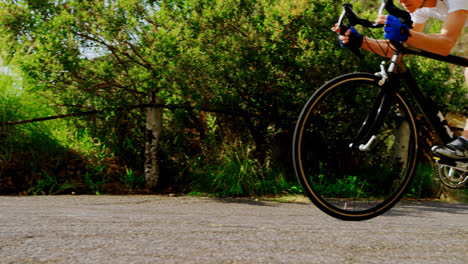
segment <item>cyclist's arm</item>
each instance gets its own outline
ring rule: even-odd
[[[406,42],[407,45],[410,45],[423,50],[445,56],[447,56],[455,45],[458,39],[462,32],[466,20],[468,16],[468,10],[459,10],[449,14],[445,20],[442,30],[439,34],[427,34],[421,33],[422,28],[410,30],[411,35]],[[384,24],[387,16],[381,16],[375,21],[378,23]]]
[[[412,32],[412,36],[408,38],[407,44],[411,45],[424,50],[435,53],[445,56],[449,55],[452,49],[455,45],[458,39],[462,32],[466,20],[468,16],[468,10],[459,10],[449,14],[446,19],[440,34],[432,34],[430,35],[417,32]]]
[[[422,32],[424,28],[425,24],[426,23],[413,23],[413,27],[412,32]]]
[[[465,67],[465,78],[467,86],[468,88],[468,67]],[[468,127],[468,122],[466,124]]]
[[[466,20],[468,16],[468,10],[459,10],[448,14],[440,34],[427,34],[421,33],[421,32],[425,24],[414,24],[413,29],[409,31],[411,35],[405,43],[420,49],[445,56],[449,54],[451,50],[455,45],[463,29]],[[377,40],[366,37],[364,37],[361,47],[366,50],[380,55],[386,57],[390,57],[394,54],[387,40]],[[350,31],[345,33],[345,36],[339,36],[343,43],[347,43],[349,37]],[[384,24],[387,16],[381,15],[376,21],[377,23]]]
[[[376,53],[377,54],[381,56],[391,58],[393,55],[393,49],[391,48],[391,44],[386,40],[378,40],[366,37],[365,36],[362,44],[361,47],[362,48],[370,52]],[[422,32],[424,28],[425,23],[415,23],[414,22],[412,31],[415,32]]]
[[[378,40],[370,38],[363,36],[363,41],[360,47],[370,52],[372,52],[384,57],[388,57],[391,58],[393,54],[393,52],[389,45],[387,40]],[[349,28],[344,34],[345,35],[340,35],[339,38],[342,43],[342,44],[346,44],[350,41],[350,37],[351,31]],[[337,23],[332,29],[332,31],[340,33],[340,28],[339,30]]]
[[[393,48],[392,48],[390,43],[386,40],[378,40],[366,37],[364,37],[361,47],[362,48],[370,52],[375,53],[379,55],[384,57],[391,58],[393,55]]]

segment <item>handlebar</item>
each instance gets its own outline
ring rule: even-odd
[[[363,27],[370,28],[379,28],[384,26],[385,25],[375,23],[363,18],[361,18],[355,13],[353,9],[353,5],[349,3],[345,3],[344,5],[343,3],[343,11],[339,19],[338,23],[337,23],[340,28],[344,27],[348,29],[352,26],[358,25],[362,25]],[[343,25],[343,20],[345,16],[348,20],[349,25]],[[339,31],[343,33],[346,31]]]
[[[393,0],[382,0],[382,2],[381,7],[379,11],[379,15],[383,14],[383,9],[387,10],[388,13],[400,19],[401,23],[407,25],[411,30],[413,27],[413,21],[412,21],[410,13],[404,10],[398,8],[394,5]]]
[[[351,26],[360,25],[367,28],[381,28],[385,25],[376,23],[360,17],[354,12],[352,4],[346,3],[343,6],[343,10],[341,15],[337,23],[340,30],[340,34],[344,34]],[[413,28],[413,23],[411,19],[411,15],[406,11],[402,10],[398,8],[394,5],[393,0],[382,0],[381,6],[379,10],[379,15],[383,14],[383,11],[386,10],[389,14],[399,18],[402,23],[406,25],[410,28]],[[363,57],[359,49],[357,48],[351,48],[351,51],[361,58]],[[347,25],[343,23],[345,16],[348,21]]]
[[[359,17],[353,10],[353,6],[349,3],[345,3],[343,6],[343,10],[338,22],[339,26],[343,25],[343,18],[346,16],[349,22],[348,27],[357,25],[361,25],[367,28],[380,28],[385,25],[375,23],[363,18]],[[411,15],[406,11],[398,8],[394,5],[393,0],[382,0],[381,6],[379,10],[379,15],[383,14],[384,8],[389,14],[399,18],[401,22],[409,27],[409,28],[413,28],[413,22],[411,19]]]

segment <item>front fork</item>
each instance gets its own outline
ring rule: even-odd
[[[400,57],[397,53],[392,60],[387,73],[385,69],[385,62],[382,62],[380,72],[376,73],[376,75],[382,78],[378,82],[378,84],[381,88],[375,103],[352,142],[349,146],[352,149],[358,149],[361,151],[366,151],[369,149],[376,138],[376,134],[382,125],[387,114],[391,106],[396,101],[395,91],[398,86],[393,80],[399,80],[395,78],[389,78],[389,74],[391,75],[395,70],[395,66]]]

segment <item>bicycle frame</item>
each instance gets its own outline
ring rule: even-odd
[[[438,107],[431,98],[425,96],[415,79],[405,65],[402,61],[398,66],[400,72],[400,78],[405,80],[411,95],[415,100],[421,111],[429,122],[433,129],[440,138],[444,144],[454,140],[454,135],[450,129],[444,116],[440,111]],[[413,51],[406,49],[409,53],[437,60],[466,67],[468,67],[468,58],[461,57],[453,55],[443,56],[420,50],[413,49]]]
[[[395,102],[395,98],[399,85],[398,81],[402,79],[406,82],[409,91],[419,108],[443,143],[447,143],[454,139],[454,135],[450,129],[443,115],[439,110],[438,106],[428,97],[426,97],[406,66],[403,59],[404,55],[409,54],[420,56],[461,66],[468,67],[468,58],[461,57],[453,55],[444,56],[422,50],[412,47],[406,47],[402,43],[394,41],[389,42],[394,48],[394,54],[387,72],[382,62],[381,71],[375,74],[382,77],[378,84],[382,88],[376,103],[371,110],[350,146],[350,148],[357,148],[362,151],[367,150],[370,146],[375,138],[374,136],[381,125],[391,105]],[[378,28],[383,26],[361,18],[353,11],[351,4],[343,4],[343,11],[339,19],[338,24],[342,32],[346,31],[349,27],[359,24],[368,28]],[[379,14],[385,9],[391,14],[398,17],[405,24],[412,28],[412,23],[410,15],[406,12],[395,7],[392,0],[382,0],[382,2]],[[361,53],[356,49],[351,49],[358,57],[362,57]],[[344,17],[348,17],[349,25],[344,25],[343,22]]]
[[[349,147],[357,147],[364,152],[372,143],[373,136],[381,125],[391,105],[394,101],[395,94],[399,85],[398,81],[402,79],[406,82],[410,95],[414,98],[417,105],[443,143],[447,143],[454,139],[454,135],[450,129],[444,116],[440,111],[437,105],[429,97],[425,96],[421,89],[404,62],[403,58],[405,54],[413,54],[457,65],[468,67],[468,58],[461,57],[453,55],[444,56],[413,48],[405,48],[401,43],[395,42],[391,42],[396,48],[387,73],[382,65],[381,73],[375,73],[383,78],[379,83],[382,88],[377,101],[352,143]]]

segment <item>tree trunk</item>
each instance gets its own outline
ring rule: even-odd
[[[147,131],[145,147],[145,174],[146,184],[150,189],[154,189],[158,184],[160,178],[159,157],[159,142],[162,131],[163,113],[163,108],[153,106],[148,109],[147,114],[147,121],[146,125]],[[153,99],[151,103],[155,105],[159,102]]]

